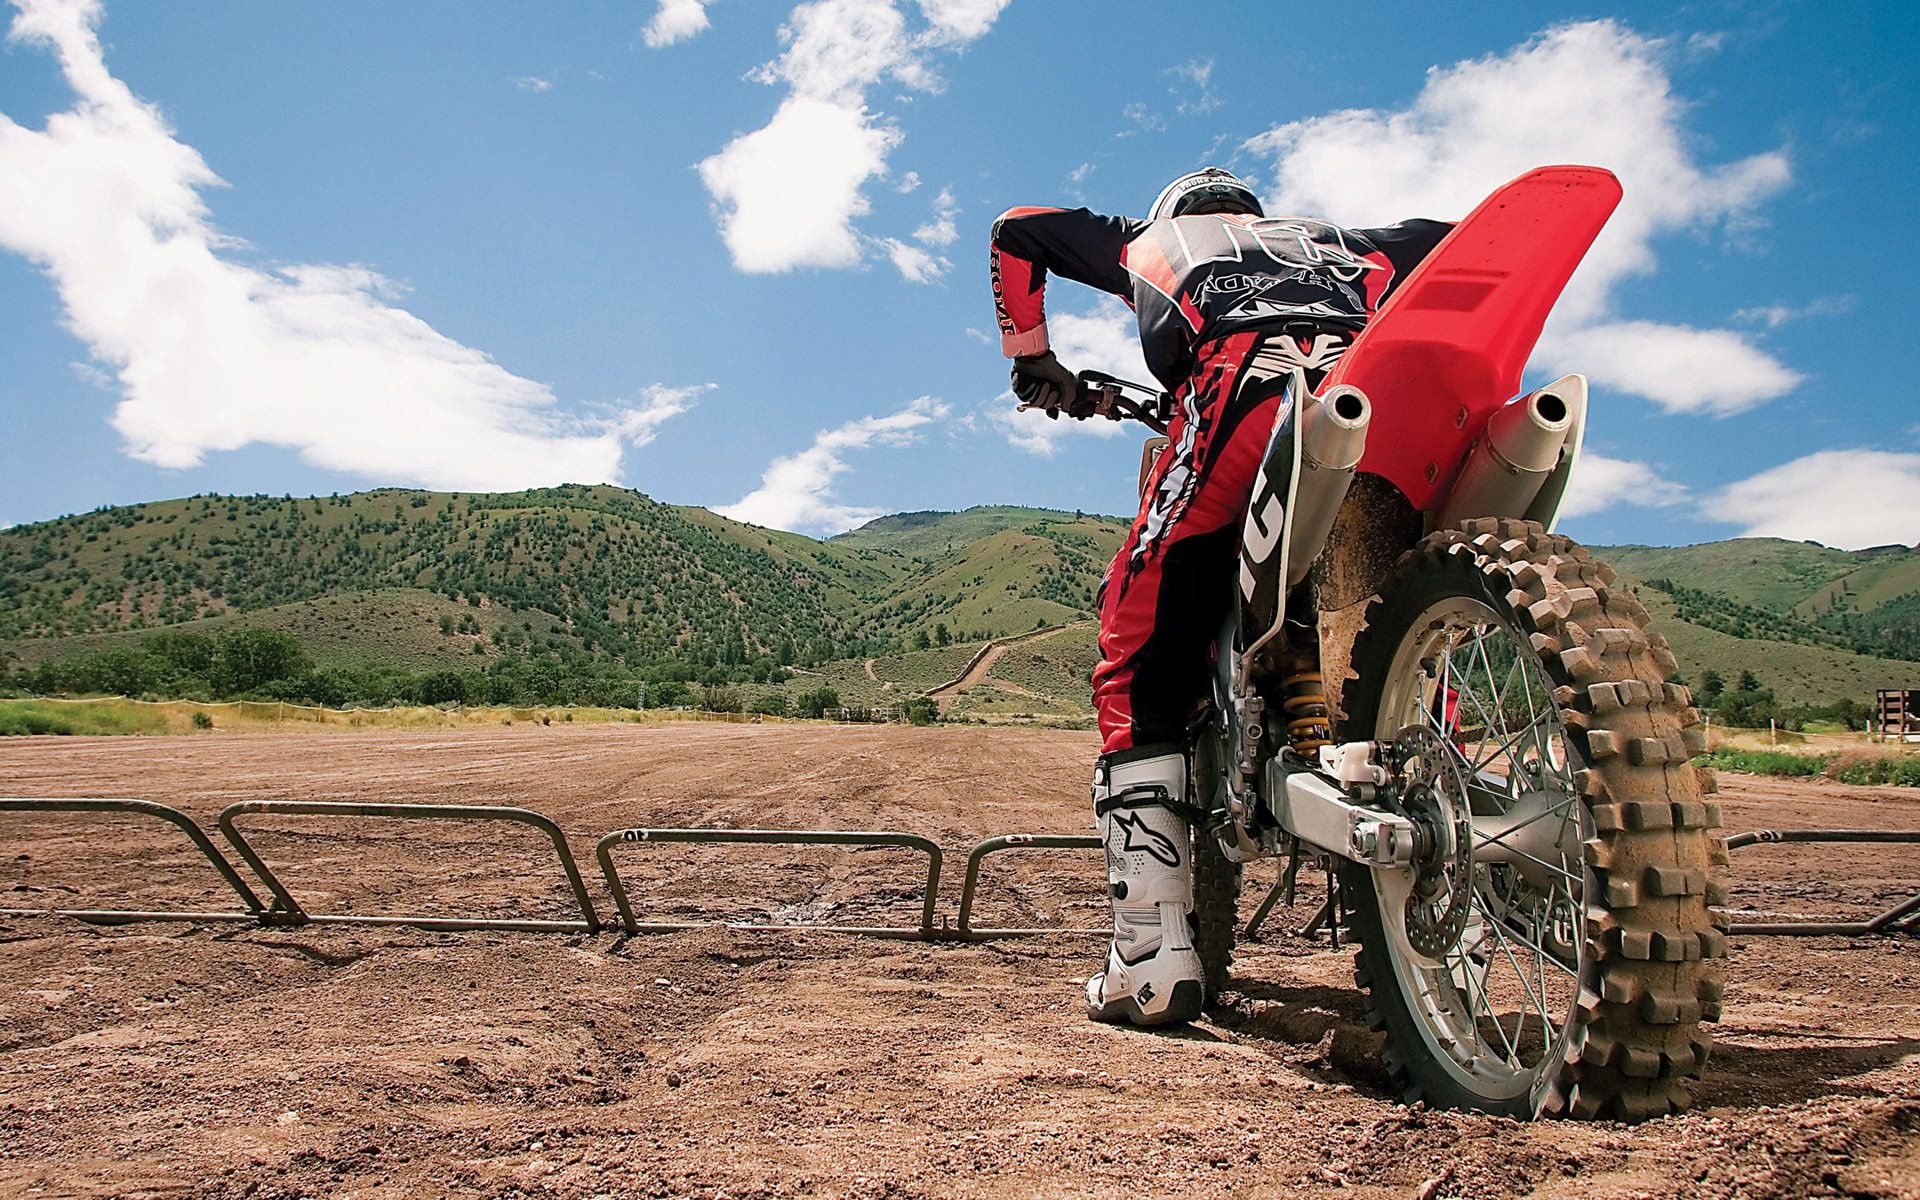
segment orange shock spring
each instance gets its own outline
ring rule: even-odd
[[[1294,752],[1311,761],[1316,761],[1319,748],[1331,744],[1332,734],[1328,703],[1324,692],[1323,677],[1315,660],[1307,654],[1289,655],[1282,668],[1283,709],[1287,719],[1287,736]]]

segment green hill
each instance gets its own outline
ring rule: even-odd
[[[891,702],[929,687],[985,640],[1075,624],[1072,637],[1009,650],[982,691],[955,711],[1084,711],[1095,588],[1127,525],[1117,518],[1012,506],[895,514],[826,541],[758,528],[614,487],[565,487],[507,494],[448,494],[388,489],[326,498],[204,496],[121,507],[0,531],[0,670],[102,657],[137,658],[157,630],[219,639],[244,630],[275,630],[297,639],[315,670],[357,672],[361,690],[374,673],[436,672],[504,679],[493,691],[591,678],[748,687],[750,696],[830,685],[863,703]],[[1920,551],[1899,546],[1853,553],[1774,539],[1743,539],[1685,547],[1596,547],[1653,609],[1691,681],[1752,671],[1783,706],[1867,699],[1875,687],[1920,686]]]

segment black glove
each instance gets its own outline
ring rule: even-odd
[[[1057,417],[1060,410],[1072,404],[1078,392],[1078,384],[1075,375],[1061,364],[1050,350],[1042,354],[1015,357],[1012,368],[1012,390],[1025,406],[1045,409],[1051,417]]]

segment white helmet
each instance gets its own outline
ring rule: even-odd
[[[1252,190],[1234,175],[1222,168],[1208,167],[1176,178],[1156,197],[1148,218],[1156,220],[1176,216],[1215,213],[1242,213],[1263,217],[1263,208]]]

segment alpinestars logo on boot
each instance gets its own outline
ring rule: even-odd
[[[1142,818],[1124,812],[1115,815],[1115,823],[1123,833],[1123,852],[1144,852],[1169,867],[1178,867],[1181,862],[1178,849],[1170,838],[1146,825]]]

